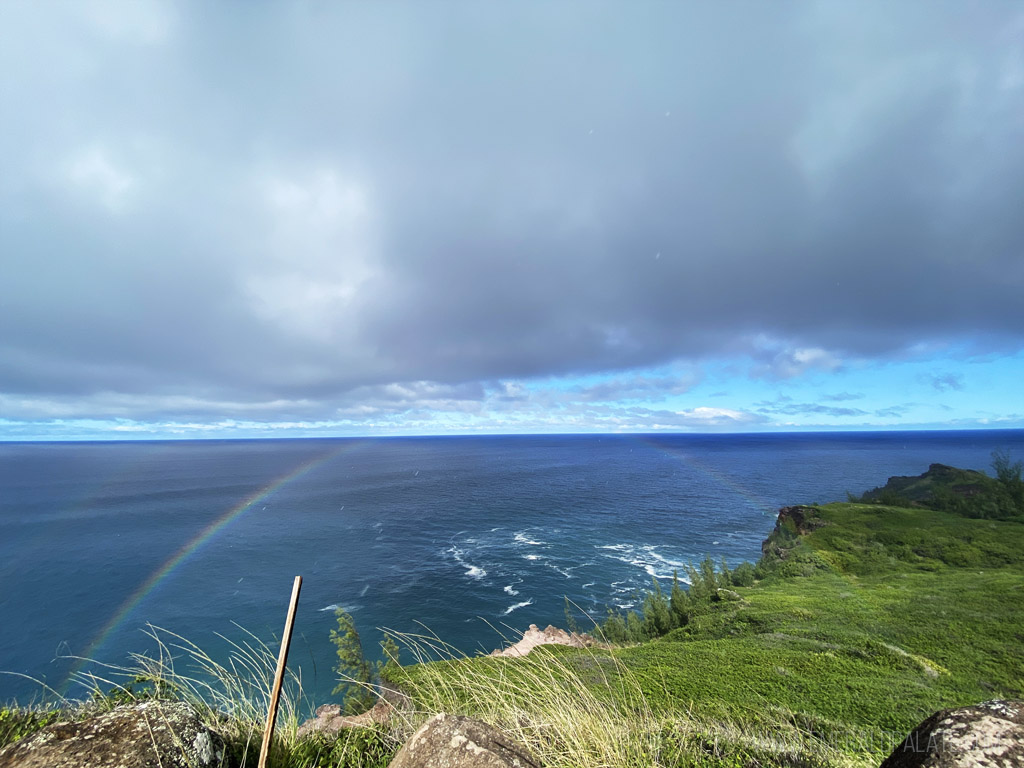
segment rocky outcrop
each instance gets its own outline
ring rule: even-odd
[[[224,745],[222,739],[202,723],[196,711],[186,704],[152,701],[115,708],[108,712],[78,721],[52,724],[21,740],[0,749],[0,768],[158,768],[202,768],[221,765],[224,757]]]
[[[900,503],[906,506],[931,506],[937,491],[945,490],[957,496],[967,499],[984,494],[995,485],[995,481],[981,472],[956,468],[948,465],[932,463],[927,471],[917,476],[890,476],[885,485],[871,490],[863,494],[861,500],[866,502],[873,501],[884,503]]]
[[[467,717],[439,714],[429,720],[403,745],[390,764],[388,768],[540,768],[540,763],[521,745],[493,726]]]
[[[881,768],[1024,768],[1024,700],[990,701],[974,706],[937,712],[916,727],[882,764]]]
[[[542,631],[535,624],[531,624],[519,641],[503,649],[497,649],[491,652],[491,656],[507,657],[512,656],[527,656],[536,646],[548,644],[563,645],[580,648],[588,647],[594,644],[594,639],[584,633],[571,633],[559,628],[549,625]]]
[[[305,721],[298,729],[298,735],[302,737],[315,733],[333,735],[346,728],[367,727],[390,724],[395,712],[407,712],[412,708],[407,695],[393,688],[381,687],[378,700],[371,709],[359,715],[342,715],[341,705],[335,704],[322,705],[315,710],[314,717]]]
[[[826,524],[818,515],[818,510],[814,507],[799,505],[780,508],[773,531],[762,543],[762,555],[771,558],[785,559],[790,549],[796,544],[798,537],[806,534]]]

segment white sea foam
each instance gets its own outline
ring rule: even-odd
[[[524,559],[532,561],[536,560],[541,559],[541,556],[534,554],[527,554],[520,556]]]
[[[643,570],[649,577],[664,578],[670,578],[673,572],[686,567],[685,562],[662,555],[657,549],[657,545],[646,545],[642,546],[625,543],[608,545],[595,545],[595,549],[606,550],[604,556]]]
[[[535,546],[544,545],[546,542],[535,540],[527,537],[525,530],[514,534],[514,539],[517,543]]]
[[[528,606],[534,603],[533,598],[529,598],[531,599],[512,605],[505,609],[501,615],[508,615],[514,611],[520,608]]]
[[[514,585],[506,585],[503,589],[504,592],[511,596],[516,596],[520,593],[512,587]]]
[[[463,551],[454,545],[446,551],[452,555],[454,560],[466,570],[466,576],[477,580],[481,579],[487,575],[487,571],[480,567],[467,562],[463,558]]]
[[[334,612],[340,609],[347,613],[351,613],[359,609],[362,606],[356,605],[342,605],[334,603],[317,610],[320,612]]]
[[[369,589],[370,585],[368,582],[359,593],[359,597],[364,597]]]
[[[585,589],[585,588],[593,586],[595,586],[596,582],[590,582],[582,585],[581,588]]]
[[[547,562],[545,565],[559,573],[568,579],[573,577],[569,570],[561,568],[553,563]]]

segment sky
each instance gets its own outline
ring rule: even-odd
[[[547,2],[35,2],[6,0],[0,11],[0,440],[494,433],[1024,428],[1024,7],[1018,2]]]

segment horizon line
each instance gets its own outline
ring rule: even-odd
[[[103,443],[210,442],[239,441],[357,440],[420,439],[490,437],[617,437],[640,436],[699,437],[733,437],[779,435],[913,433],[956,432],[1024,432],[1024,427],[972,426],[959,427],[946,425],[902,427],[860,427],[802,427],[790,429],[771,429],[748,431],[709,430],[705,431],[629,430],[607,432],[591,431],[559,432],[506,432],[472,431],[466,432],[327,435],[174,435],[125,437],[121,435],[77,437],[8,438],[0,435],[0,444]]]

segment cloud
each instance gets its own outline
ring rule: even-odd
[[[698,370],[691,370],[675,375],[648,376],[638,375],[613,378],[596,384],[574,387],[571,392],[584,401],[627,401],[669,397],[686,393],[700,382],[702,377]]]
[[[123,211],[128,195],[135,183],[134,179],[127,171],[116,166],[102,149],[92,148],[73,158],[68,169],[68,180],[88,195],[94,197],[109,211],[115,213]]]
[[[736,427],[764,423],[764,419],[756,414],[736,410],[701,406],[688,410],[674,412],[669,417],[662,420],[664,423],[659,422],[659,426],[700,428],[719,427]]]
[[[946,373],[944,374],[936,374],[922,375],[921,380],[926,383],[939,392],[944,392],[952,390],[961,391],[965,388],[964,375],[957,373]]]
[[[763,414],[784,415],[822,415],[832,417],[846,417],[867,415],[868,411],[856,408],[824,405],[820,403],[809,403],[793,402],[789,399],[777,399],[773,401],[763,401],[755,404],[758,412]]]
[[[820,399],[834,402],[841,402],[862,399],[866,396],[862,393],[855,393],[841,392],[839,393],[822,395]]]
[[[5,253],[0,291],[0,392],[25,411],[96,415],[249,414],[254,418],[321,421],[376,409],[472,408],[482,400],[462,391],[583,377],[574,394],[581,404],[647,403],[691,391],[707,361],[731,361],[756,377],[781,382],[840,373],[854,361],[899,359],[950,344],[1010,352],[1024,348],[1024,232],[1017,204],[1024,195],[1024,97],[1017,9],[997,4],[967,11],[959,3],[790,5],[746,9],[742,25],[725,6],[665,5],[625,12],[599,2],[460,7],[448,15],[431,6],[164,4],[87,3],[64,15],[33,4],[4,4],[0,15],[9,43],[0,54],[0,86],[9,105],[0,144],[0,252]],[[671,418],[718,424],[741,418],[690,410]],[[522,401],[522,390],[483,397],[494,406]],[[420,401],[387,399],[389,386],[405,387]],[[941,376],[931,382],[941,392],[959,385]]]
[[[875,410],[874,414],[879,417],[886,418],[899,418],[904,416],[914,408],[913,404],[906,404],[902,405],[895,405]]]
[[[755,376],[765,376],[776,379],[790,379],[799,377],[814,371],[833,372],[839,370],[842,365],[841,361],[833,354],[826,350],[818,348],[797,348],[779,351],[766,363],[755,365],[752,371]]]

